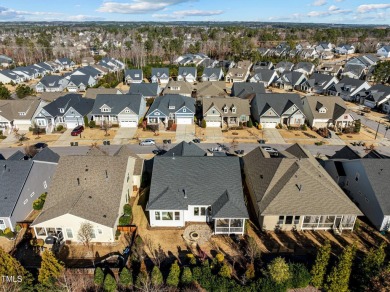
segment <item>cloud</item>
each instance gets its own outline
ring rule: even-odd
[[[322,6],[328,3],[327,2],[326,0],[325,0],[317,0],[315,1],[310,5],[315,6]]]
[[[129,3],[109,2],[105,2],[96,10],[99,12],[113,13],[130,14],[145,14],[149,13],[163,10],[170,6],[186,2],[190,2],[192,0],[164,0],[160,1],[148,0],[133,0]]]
[[[71,15],[73,16],[68,16],[66,19],[69,21],[101,21],[106,19],[102,17],[100,17],[92,16],[88,15]]]
[[[23,11],[11,9],[4,7],[0,7],[0,20],[26,20],[26,16],[41,16],[39,17],[61,15],[61,13],[51,12],[28,11]]]
[[[380,9],[385,9],[390,8],[390,4],[364,4],[366,5],[362,5],[358,6],[357,11],[360,13],[365,13]]]
[[[345,0],[335,0],[335,2],[343,2]]]
[[[321,11],[312,11],[307,14],[307,16],[311,17],[328,16],[340,14],[347,14],[352,12],[352,10],[344,10],[339,8],[334,5],[332,5],[327,9],[329,10]]]
[[[197,17],[202,16],[209,16],[220,15],[224,13],[224,11],[222,10],[183,10],[179,11],[175,11],[170,14],[154,14],[151,16],[155,18],[166,19],[181,19],[185,17],[189,17],[193,16]]]

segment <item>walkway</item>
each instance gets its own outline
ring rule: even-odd
[[[212,231],[208,225],[206,224],[192,224],[185,228],[183,235],[183,238],[187,241],[192,242],[196,242],[197,244],[201,244],[205,243],[209,241],[212,235]]]
[[[281,135],[280,132],[276,129],[264,129],[263,131],[265,140],[267,144],[284,144],[286,143],[284,139]]]
[[[195,125],[191,124],[193,125],[177,125],[176,132],[176,142],[178,142],[178,143],[182,141],[190,142],[191,141],[195,138]]]
[[[3,133],[7,136],[7,138],[1,141],[0,144],[3,147],[10,147],[17,143],[18,141],[18,140],[15,136],[14,132],[12,132],[8,134],[7,133]],[[25,134],[29,132],[24,130],[23,130],[19,130],[18,133],[21,134]]]
[[[329,138],[325,140],[331,145],[346,145],[345,141],[341,139],[338,135],[336,135],[334,131],[329,130],[329,131],[331,134],[332,138]]]

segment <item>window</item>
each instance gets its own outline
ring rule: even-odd
[[[173,213],[171,212],[162,212],[162,220],[173,220]]]
[[[127,109],[126,108],[125,113],[130,113],[130,111],[131,110]]]
[[[61,108],[59,109],[60,113],[64,113],[64,108]]]
[[[183,112],[186,112],[186,109],[184,107]]]
[[[206,207],[194,207],[194,216],[205,216],[206,214]]]
[[[232,113],[236,113],[236,108],[234,106],[232,109]]]
[[[206,214],[206,208],[205,207],[201,207],[201,216],[205,216]]]
[[[91,231],[91,238],[94,239],[96,238],[96,233],[94,228],[92,228]]]
[[[31,197],[33,197],[35,194],[35,192],[32,192],[30,196]]]
[[[276,223],[280,225],[284,223],[284,216],[279,216],[278,223]]]
[[[28,201],[28,199],[27,199],[24,201],[24,205],[26,205]]]
[[[66,234],[68,239],[72,239],[73,237],[73,232],[71,228],[66,228]]]
[[[293,220],[293,216],[286,216],[285,224],[292,224]]]
[[[158,112],[154,113],[155,115],[159,116],[160,114],[161,113]]]
[[[194,207],[194,216],[199,216],[199,207]]]
[[[110,108],[104,107],[106,108],[102,108],[101,111],[104,112],[110,112],[111,111]]]
[[[212,114],[215,114],[216,113],[215,110],[212,110]]]
[[[357,181],[358,183],[359,179],[359,173],[357,172],[355,177],[355,181]]]
[[[300,220],[300,216],[295,216],[294,219],[294,224],[297,225],[298,225]]]
[[[45,236],[47,235],[46,231],[44,227],[39,227],[35,228],[35,229],[37,236]]]
[[[155,214],[155,220],[161,220],[160,213],[161,212],[156,211]]]
[[[158,119],[154,118],[149,118],[149,123],[157,123]]]
[[[25,116],[26,114],[26,112],[19,112],[18,114],[21,116]]]
[[[180,212],[175,212],[175,220],[180,220]]]
[[[0,230],[4,230],[6,228],[5,221],[2,219],[0,219]]]
[[[47,182],[45,180],[43,183],[44,188],[47,189]]]
[[[103,233],[102,229],[98,228],[97,230],[99,235],[103,234]]]
[[[175,106],[169,106],[169,109],[175,109]]]
[[[224,113],[228,113],[228,108],[226,107],[224,107]]]
[[[133,76],[137,78],[141,76],[139,74],[135,74],[135,75]]]

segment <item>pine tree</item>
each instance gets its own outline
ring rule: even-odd
[[[349,245],[344,251],[340,257],[338,262],[333,268],[330,274],[327,279],[327,282],[325,286],[325,290],[331,292],[345,292],[349,291],[349,281],[351,273],[352,265],[355,255],[356,251],[356,247],[353,245]]]
[[[207,127],[207,123],[205,119],[203,119],[202,122],[201,126],[202,128],[206,128]]]
[[[385,251],[386,243],[383,242],[379,247],[375,248],[371,248],[368,252],[364,257],[359,266],[359,272],[357,275],[357,279],[360,283],[362,290],[369,283],[370,279],[378,275],[381,271],[383,267],[386,255]]]
[[[28,287],[32,285],[33,279],[32,275],[24,269],[24,268],[17,260],[7,253],[0,247],[0,275],[3,276],[14,277],[14,279],[18,280],[18,276],[22,278],[22,283],[12,283],[8,285],[3,282],[0,287],[6,289],[3,291],[13,291],[12,287],[16,287],[23,288],[23,286]],[[21,291],[25,291],[27,289],[21,289]],[[15,292],[16,291],[20,290],[15,288]]]
[[[163,276],[158,266],[154,266],[154,267],[151,274],[151,281],[153,286],[159,286],[163,284]]]
[[[181,282],[183,285],[187,285],[192,283],[192,273],[190,268],[189,267],[185,267],[183,270],[181,277]]]
[[[99,267],[98,267],[95,269],[94,280],[95,285],[100,286],[102,286],[104,281],[104,274],[103,270]]]
[[[274,282],[278,284],[282,284],[289,280],[291,277],[291,273],[288,265],[284,259],[280,257],[276,257],[267,267],[268,273],[270,277]]]
[[[111,274],[107,274],[104,281],[104,290],[109,292],[113,292],[117,290],[117,285],[116,281],[112,275]]]
[[[318,251],[314,266],[312,268],[311,273],[312,277],[311,282],[314,287],[319,288],[323,287],[324,279],[327,269],[330,257],[331,249],[330,241],[328,240],[327,240],[324,245],[321,246]]]
[[[179,283],[180,272],[180,268],[176,260],[172,265],[170,269],[170,271],[166,281],[166,284],[170,286],[177,287]]]
[[[221,267],[218,273],[218,275],[225,278],[229,278],[229,279],[231,278],[231,274],[232,272],[230,266],[228,266],[225,262]]]
[[[149,278],[146,266],[144,262],[145,261],[141,261],[141,264],[140,271],[136,279],[136,287],[141,288],[145,286],[149,279],[147,278]]]
[[[119,279],[120,283],[123,287],[128,288],[132,285],[133,285],[133,279],[131,270],[130,270],[126,267],[122,269]]]
[[[52,287],[59,277],[64,270],[64,268],[62,264],[57,260],[52,252],[48,250],[45,250],[42,255],[42,258],[41,267],[39,271],[38,280],[41,284],[45,286]]]

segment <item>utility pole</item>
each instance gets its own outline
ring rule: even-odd
[[[379,128],[381,119],[379,119],[377,129],[376,128],[375,140],[376,140]]]

